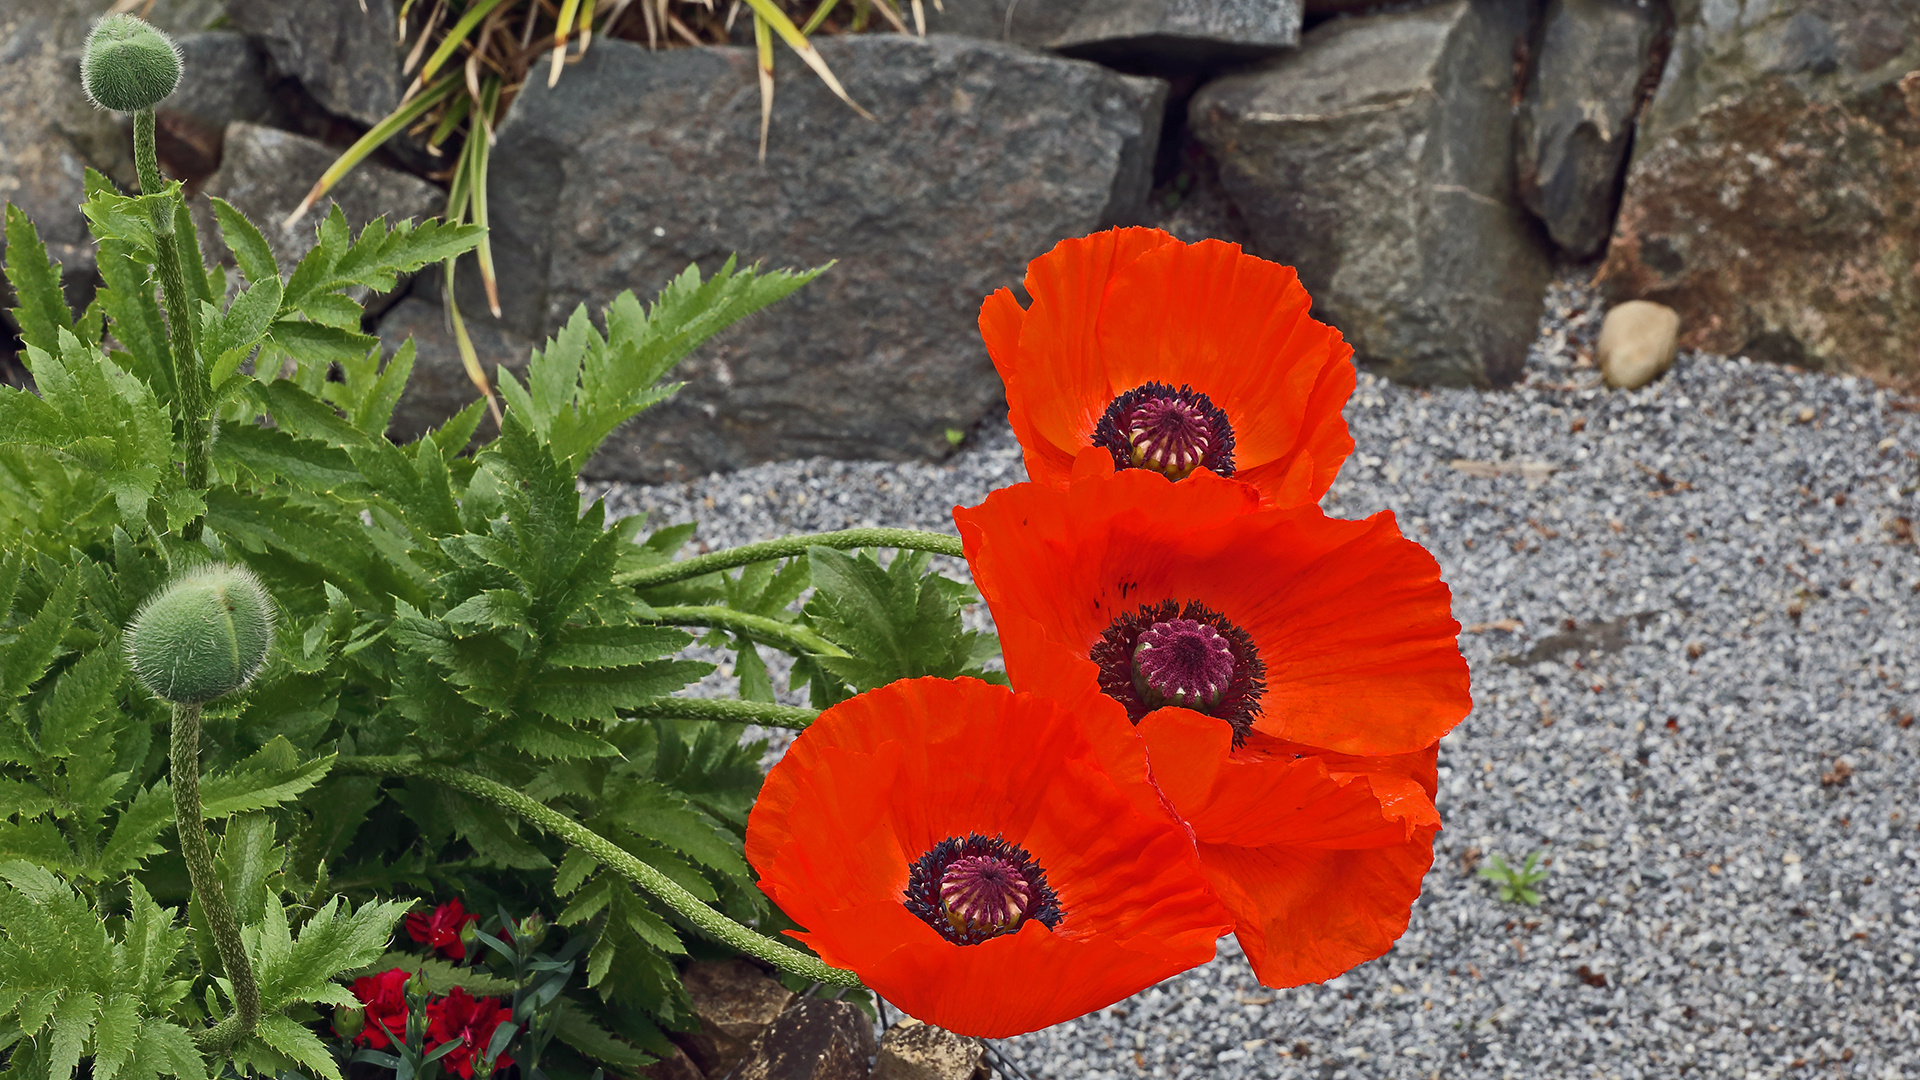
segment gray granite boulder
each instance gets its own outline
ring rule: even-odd
[[[1681,316],[1681,345],[1808,367],[1850,370],[1909,379],[1920,374],[1920,168],[1920,0],[1786,0],[1741,4],[1676,2],[1673,52],[1642,121],[1601,283],[1612,301],[1648,299],[1673,307]]]
[[[1524,0],[1456,0],[1409,11],[1330,21],[1307,33],[1298,51],[1254,71],[1215,80],[1195,94],[1189,123],[1218,161],[1222,182],[1248,224],[1254,253],[1296,266],[1315,299],[1315,313],[1343,332],[1361,360],[1400,380],[1447,385],[1501,385],[1516,379],[1523,367],[1549,273],[1546,239],[1519,204],[1514,184],[1511,110],[1513,55],[1527,22]]]
[[[1150,55],[1163,60],[1188,61],[1267,55],[1297,43],[1302,19],[1300,0],[945,0],[942,10],[923,4],[930,32],[953,33],[1106,57]]]
[[[1659,61],[1655,48],[1660,16],[1651,5],[1630,0],[1549,0],[1516,124],[1517,181],[1524,203],[1541,219],[1557,246],[1580,259],[1597,254],[1606,243],[1634,130],[1635,117]]]
[[[406,83],[401,74],[402,54],[397,43],[395,4],[389,0],[227,0],[233,26],[261,42],[280,73],[298,80],[321,106],[334,113],[370,126],[398,107]]]
[[[492,169],[492,235],[507,328],[527,338],[550,334],[582,302],[595,311],[626,288],[648,298],[691,263],[711,273],[731,254],[775,268],[837,264],[817,281],[699,350],[674,372],[688,387],[617,437],[589,469],[595,475],[655,480],[807,455],[896,459],[940,456],[949,450],[948,429],[966,430],[1002,402],[1002,391],[976,330],[978,307],[988,291],[1018,282],[1027,263],[1061,239],[1142,216],[1166,84],[992,43],[951,36],[866,35],[823,40],[819,49],[854,97],[878,116],[866,121],[841,104],[800,64],[781,64],[767,161],[756,160],[761,103],[750,49],[687,49],[655,54],[621,41],[600,42],[552,89],[530,81],[499,128]],[[484,299],[469,277],[460,294],[463,312],[484,316]]]

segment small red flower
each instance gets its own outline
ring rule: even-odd
[[[1032,1031],[1104,1006],[1209,959],[1231,920],[1209,893],[1188,836],[1163,809],[1138,810],[1132,782],[1115,781],[1069,708],[977,681],[924,678],[893,683],[828,709],[804,732],[770,773],[750,816],[745,849],[766,893],[806,930],[793,933],[829,963],[855,970],[868,986],[913,1016],[964,1035],[1002,1037]]]
[[[405,1038],[409,1012],[403,989],[412,974],[403,968],[396,968],[379,974],[358,978],[352,983],[351,990],[364,1005],[364,1025],[354,1039],[357,1044],[382,1050],[392,1044],[388,1032],[401,1039]]]
[[[404,921],[406,930],[415,943],[425,944],[451,959],[464,960],[468,951],[462,937],[464,927],[479,922],[479,916],[465,911],[460,899],[456,897],[437,907],[429,914],[415,912],[407,914]]]
[[[444,1068],[465,1080],[473,1080],[476,1065],[485,1054],[498,1026],[511,1020],[511,1009],[492,997],[475,999],[463,988],[456,986],[447,997],[429,1003],[426,1008],[428,1016],[427,1048],[431,1050],[449,1041],[457,1042],[459,1046],[440,1059]],[[496,1070],[504,1069],[513,1063],[512,1058],[503,1054],[493,1063]]]
[[[1178,480],[1200,467],[1254,484],[1266,505],[1288,507],[1317,502],[1354,446],[1341,412],[1356,383],[1350,349],[1337,331],[1309,317],[1311,301],[1293,269],[1247,255],[1236,245],[1209,240],[1189,245],[1155,229],[1129,227],[1064,241],[1030,264],[1023,284],[1033,302],[1024,309],[1007,288],[986,298],[979,318],[983,339],[1005,385],[1012,423],[1034,482],[1065,487],[1078,457],[1091,449],[1118,466],[1155,470]]]

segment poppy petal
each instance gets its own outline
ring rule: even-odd
[[[916,1017],[964,1034],[1000,1037],[1047,1026],[1110,1003],[1208,959],[1231,921],[1209,892],[1189,837],[1162,808],[1136,806],[1138,780],[1123,786],[1107,771],[1107,761],[1125,751],[1117,739],[1098,747],[1074,714],[1057,703],[973,680],[905,680],[861,695],[821,713],[771,772],[749,819],[747,850],[763,888],[804,930],[796,934],[830,963],[851,968],[870,986]],[[946,840],[978,834],[1016,845],[1038,866],[1061,914],[1051,928],[1031,918],[1015,931],[961,945],[908,909],[905,902],[913,864]],[[1134,774],[1144,774],[1144,750],[1136,739]]]
[[[1030,264],[1024,283],[1032,303],[1023,311],[1009,290],[996,291],[982,307],[981,331],[1007,390],[1011,420],[1034,481],[1059,486],[1067,483],[1076,454],[1091,446],[1096,425],[1117,396],[1150,383],[1192,388],[1224,412],[1232,429],[1237,476],[1257,486],[1267,506],[1295,506],[1319,500],[1354,446],[1341,411],[1356,382],[1350,350],[1336,330],[1310,318],[1311,301],[1293,269],[1247,255],[1236,245],[1210,240],[1188,245],[1156,229],[1118,229],[1064,242]]]
[[[1425,790],[1413,775],[1431,769],[1435,748],[1397,759],[1331,759],[1310,755],[1230,752],[1230,731],[1223,722],[1182,709],[1161,709],[1140,724],[1155,781],[1193,829],[1209,881],[1236,921],[1235,932],[1260,982],[1273,987],[1323,981],[1384,953],[1405,930],[1432,856],[1432,837],[1441,824]]]
[[[1458,647],[1448,590],[1431,555],[1399,534],[1390,513],[1355,522],[1329,518],[1316,507],[1259,511],[1253,488],[1202,470],[1177,483],[1144,469],[1101,475],[1085,472],[1063,491],[1033,482],[1000,489],[976,507],[955,509],[955,517],[973,575],[1000,631],[1009,677],[1017,689],[1037,691],[1064,678],[1057,664],[1095,668],[1090,652],[1118,619],[1165,600],[1202,603],[1248,634],[1264,667],[1265,690],[1251,724],[1261,733],[1337,753],[1373,756],[1411,753],[1431,745],[1471,710],[1468,670]]]

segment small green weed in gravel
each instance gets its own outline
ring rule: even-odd
[[[1489,858],[1487,864],[1477,871],[1480,877],[1495,882],[1498,886],[1501,901],[1511,903],[1517,902],[1529,905],[1539,905],[1542,896],[1532,887],[1549,876],[1549,870],[1540,864],[1542,851],[1534,851],[1518,869],[1508,865],[1498,853]]]

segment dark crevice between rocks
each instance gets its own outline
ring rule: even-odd
[[[1123,74],[1156,78],[1166,82],[1169,88],[1154,157],[1151,186],[1142,223],[1166,230],[1188,243],[1209,238],[1245,244],[1249,233],[1244,219],[1221,186],[1217,163],[1188,126],[1190,100],[1203,85],[1219,77],[1256,67],[1271,56],[1271,50],[1253,53],[1175,54],[1144,54],[1123,49],[1136,41],[1062,50],[1065,55],[1094,61]]]
[[[19,355],[25,344],[17,333],[0,320],[0,384],[28,390],[33,390],[32,378],[21,362]]]

